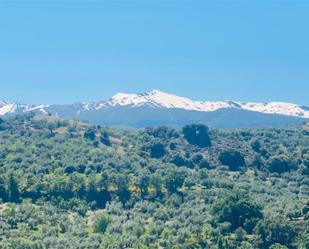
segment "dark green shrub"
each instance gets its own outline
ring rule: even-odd
[[[107,214],[103,213],[97,213],[94,219],[93,228],[93,229],[95,233],[105,233],[106,230],[108,226],[111,222],[112,221],[110,217]]]
[[[241,166],[242,167],[247,165],[246,164],[244,158],[239,151],[224,151],[219,154],[219,160],[223,165],[227,165],[228,166],[230,170],[235,171],[239,170]]]
[[[104,131],[101,136],[100,139],[100,140],[103,144],[107,146],[111,146],[112,144],[109,138],[109,134],[105,131]]]
[[[231,223],[231,231],[234,231],[240,227],[244,228],[250,234],[253,230],[254,226],[256,225],[259,220],[263,218],[263,214],[260,207],[250,199],[247,195],[242,192],[234,192],[229,195],[223,199],[219,200],[216,204],[213,210],[214,216],[217,223],[227,222]]]
[[[163,157],[166,153],[166,150],[164,145],[160,143],[159,143],[152,145],[150,148],[150,156],[153,158],[159,158]]]
[[[288,247],[289,248],[295,248],[293,244],[297,236],[297,233],[295,229],[289,223],[288,225],[286,221],[275,219],[277,220],[271,220],[267,219],[269,220],[264,220],[258,224],[257,228],[255,230],[256,234],[258,234],[261,240],[260,243],[260,248],[268,248],[273,245],[277,243]]]
[[[270,159],[268,162],[268,168],[269,172],[274,173],[282,173],[290,171],[294,166],[294,164],[288,157],[281,155],[279,156],[275,156],[271,158]]]
[[[94,128],[88,128],[84,133],[84,138],[88,139],[92,141],[96,138],[96,132]]]
[[[187,160],[181,155],[178,153],[176,154],[175,154],[172,158],[170,162],[176,165],[177,166],[185,166],[187,164]]]
[[[200,147],[206,147],[211,146],[211,140],[209,134],[209,130],[207,126],[200,124],[194,124],[192,125],[188,125],[184,126],[182,130],[185,138],[190,144],[199,146]]]

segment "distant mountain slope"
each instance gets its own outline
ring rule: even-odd
[[[181,97],[156,90],[150,92],[137,94],[118,93],[108,100],[96,102],[78,103],[70,105],[30,105],[11,103],[0,101],[0,115],[7,115],[17,113],[21,113],[34,112],[42,114],[50,113],[57,116],[64,117],[72,117],[81,118],[100,125],[119,125],[139,127],[162,125],[168,125],[179,126],[190,123],[203,123],[215,127],[246,127],[269,126],[276,126],[300,123],[309,120],[309,107],[283,102],[256,103],[250,102],[220,101],[193,101],[187,98]]]
[[[111,126],[115,125],[120,126],[124,125],[139,128],[151,126],[167,125],[177,127],[192,123],[202,123],[212,127],[232,128],[235,127],[253,127],[280,126],[301,123],[308,119],[290,116],[274,114],[268,114],[233,108],[222,108],[214,111],[208,112],[195,111],[179,109],[161,109],[144,106],[129,108],[126,106],[117,106],[93,111],[83,112],[79,114],[80,118],[84,119],[96,124]]]

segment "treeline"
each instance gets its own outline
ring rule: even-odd
[[[95,126],[76,120],[64,120],[50,116],[42,117],[33,114],[0,119],[0,210],[0,248],[191,248],[308,248],[309,187],[309,124],[296,127],[220,130],[212,129],[200,124],[187,125],[181,129],[174,129],[169,127],[147,128],[143,130],[120,129]]]

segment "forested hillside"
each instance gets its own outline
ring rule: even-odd
[[[100,127],[78,121],[36,116],[31,114],[0,119],[0,249],[111,249],[126,248],[143,249],[152,248],[189,249],[210,248],[223,249],[236,248],[305,249],[309,247],[309,124],[294,127],[253,129],[210,129],[203,125],[188,125],[180,129],[161,127],[140,130]]]

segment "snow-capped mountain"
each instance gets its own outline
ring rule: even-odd
[[[16,109],[16,105],[14,104],[9,103],[5,101],[0,100],[0,115],[4,115],[8,113],[13,113]]]
[[[303,122],[309,120],[309,108],[295,104],[282,102],[257,103],[251,102],[223,101],[194,101],[187,98],[155,90],[149,92],[136,94],[128,93],[118,93],[107,100],[96,102],[79,103],[70,105],[29,105],[0,101],[0,115],[7,115],[17,113],[22,113],[33,112],[43,114],[50,113],[62,117],[75,117],[88,120],[97,124],[108,125],[125,125],[143,127],[143,126],[164,125],[179,125],[196,122],[204,123],[215,126],[229,127],[232,126],[252,126],[275,125],[282,125]]]
[[[18,114],[30,112],[40,112],[43,114],[47,114],[48,105],[30,105],[15,103],[11,103],[1,100],[0,101],[0,116],[6,115],[9,114]]]
[[[224,101],[193,101],[185,97],[181,97],[156,90],[146,93],[138,94],[134,94],[118,93],[105,103],[99,103],[99,105],[94,105],[96,109],[108,106],[115,106],[119,105],[124,106],[128,105],[131,106],[137,106],[148,105],[153,107],[166,108],[176,108],[185,110],[200,111],[205,112],[214,111],[223,108],[236,108],[253,111],[264,113],[275,114],[280,114],[284,115],[300,117],[309,118],[309,110],[299,105],[283,102],[256,103],[252,102],[244,103],[246,102]]]
[[[213,111],[222,108],[228,108],[233,106],[232,102],[230,103],[226,101],[216,101],[212,102],[206,101],[193,101],[185,97],[181,97],[156,90],[141,94],[134,94],[118,93],[111,98],[107,103],[112,106],[123,105],[138,106],[147,105],[152,107],[167,108],[174,108],[186,110],[199,111],[205,111],[203,112]]]
[[[149,92],[137,94],[127,93],[117,93],[110,100],[99,102],[83,103],[83,110],[98,110],[103,108],[121,106],[139,107],[144,106],[149,106],[155,108],[161,108],[178,109],[194,111],[208,112],[217,110],[223,108],[235,108],[269,114],[278,114],[298,117],[309,118],[309,111],[306,107],[295,104],[283,102],[256,103],[252,102],[221,101],[194,101],[184,97],[180,97],[175,95],[159,91],[160,90],[154,90]]]

